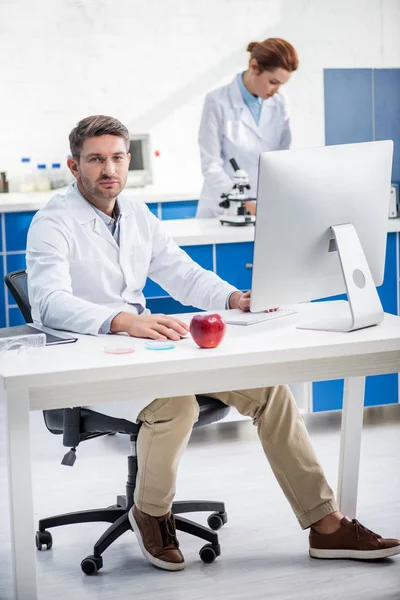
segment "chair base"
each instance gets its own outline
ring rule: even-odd
[[[52,537],[48,529],[69,524],[96,522],[107,522],[111,524],[94,545],[93,554],[82,560],[81,567],[83,572],[88,575],[94,575],[103,565],[102,555],[109,546],[124,533],[131,529],[128,517],[128,506],[126,496],[118,496],[116,505],[107,508],[81,511],[54,516],[39,520],[39,529],[36,535],[36,548],[41,551],[44,544],[48,550],[52,547]],[[172,510],[174,515],[193,512],[213,512],[208,518],[210,529],[192,521],[179,516],[175,516],[176,529],[184,532],[209,542],[200,551],[200,557],[205,563],[213,562],[220,554],[218,535],[215,531],[224,525],[227,521],[224,503],[211,501],[179,501],[173,503]]]

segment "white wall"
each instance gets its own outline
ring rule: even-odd
[[[322,144],[324,140],[322,75],[324,67],[400,67],[400,0],[7,0],[0,1],[0,170],[12,169],[22,156],[31,156],[35,162],[61,160],[68,154],[67,134],[80,118],[95,113],[110,114],[119,118],[134,132],[151,132],[153,148],[162,154],[154,163],[156,183],[169,187],[198,190],[201,180],[197,144],[197,132],[203,98],[207,91],[229,81],[247,62],[246,46],[249,41],[275,36],[287,38],[298,49],[301,65],[287,88],[291,104],[295,146]]]

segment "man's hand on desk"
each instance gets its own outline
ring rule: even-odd
[[[127,332],[132,337],[156,339],[166,339],[179,340],[182,336],[186,336],[190,327],[183,322],[175,318],[161,314],[137,315],[126,312],[122,312],[115,316],[111,323],[111,333]]]
[[[250,303],[251,291],[249,291],[244,293],[240,292],[235,292],[230,296],[229,301],[229,305],[230,309],[240,309],[245,312],[248,312],[250,309]],[[264,312],[274,312],[278,310],[278,308],[274,308],[268,309]]]

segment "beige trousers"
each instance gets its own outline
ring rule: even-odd
[[[263,449],[272,469],[302,528],[307,528],[325,516],[338,510],[334,495],[326,480],[294,398],[288,386],[281,386],[207,394],[238,410],[243,415],[250,416],[257,427]],[[138,419],[143,422],[138,438],[138,475],[135,493],[135,502],[140,510],[154,516],[160,516],[169,512],[175,493],[177,472],[180,459],[187,445],[194,424],[198,418],[199,409],[195,396],[187,396],[156,399],[140,412]]]

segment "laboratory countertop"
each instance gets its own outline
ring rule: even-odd
[[[254,241],[254,226],[250,225],[243,227],[222,226],[217,219],[180,219],[178,220],[167,220],[163,221],[164,226],[179,245],[198,245]],[[27,211],[36,211],[43,207],[55,193],[64,193],[66,188],[44,192],[0,194],[0,213],[15,213]],[[198,199],[198,192],[190,191],[173,191],[156,186],[148,186],[144,188],[125,188],[124,193],[129,197],[147,203],[178,202]],[[387,233],[400,232],[400,218],[388,219]]]
[[[255,226],[251,225],[240,227],[221,225],[218,219],[181,219],[177,220],[167,220],[163,221],[163,225],[168,232],[178,245],[183,246],[188,246],[212,244],[247,242],[254,241]],[[387,233],[400,232],[400,218],[396,219],[388,219]]]
[[[235,227],[220,224],[219,219],[188,219],[168,220],[162,221],[164,227],[179,246],[189,246],[228,243],[249,242],[254,241],[254,226],[250,225],[242,227]]]
[[[395,232],[400,232],[400,218],[396,218],[394,219],[389,219],[388,222],[388,230],[387,228],[388,233]]]
[[[16,192],[5,194],[0,194],[0,213],[31,211],[35,211],[41,208],[56,194],[64,194],[67,188],[59,188],[61,189],[40,192],[22,193]],[[125,188],[124,195],[134,199],[148,203],[177,202],[191,200],[197,200],[199,196],[199,190],[176,190],[165,188],[161,186],[150,185],[143,188]]]

